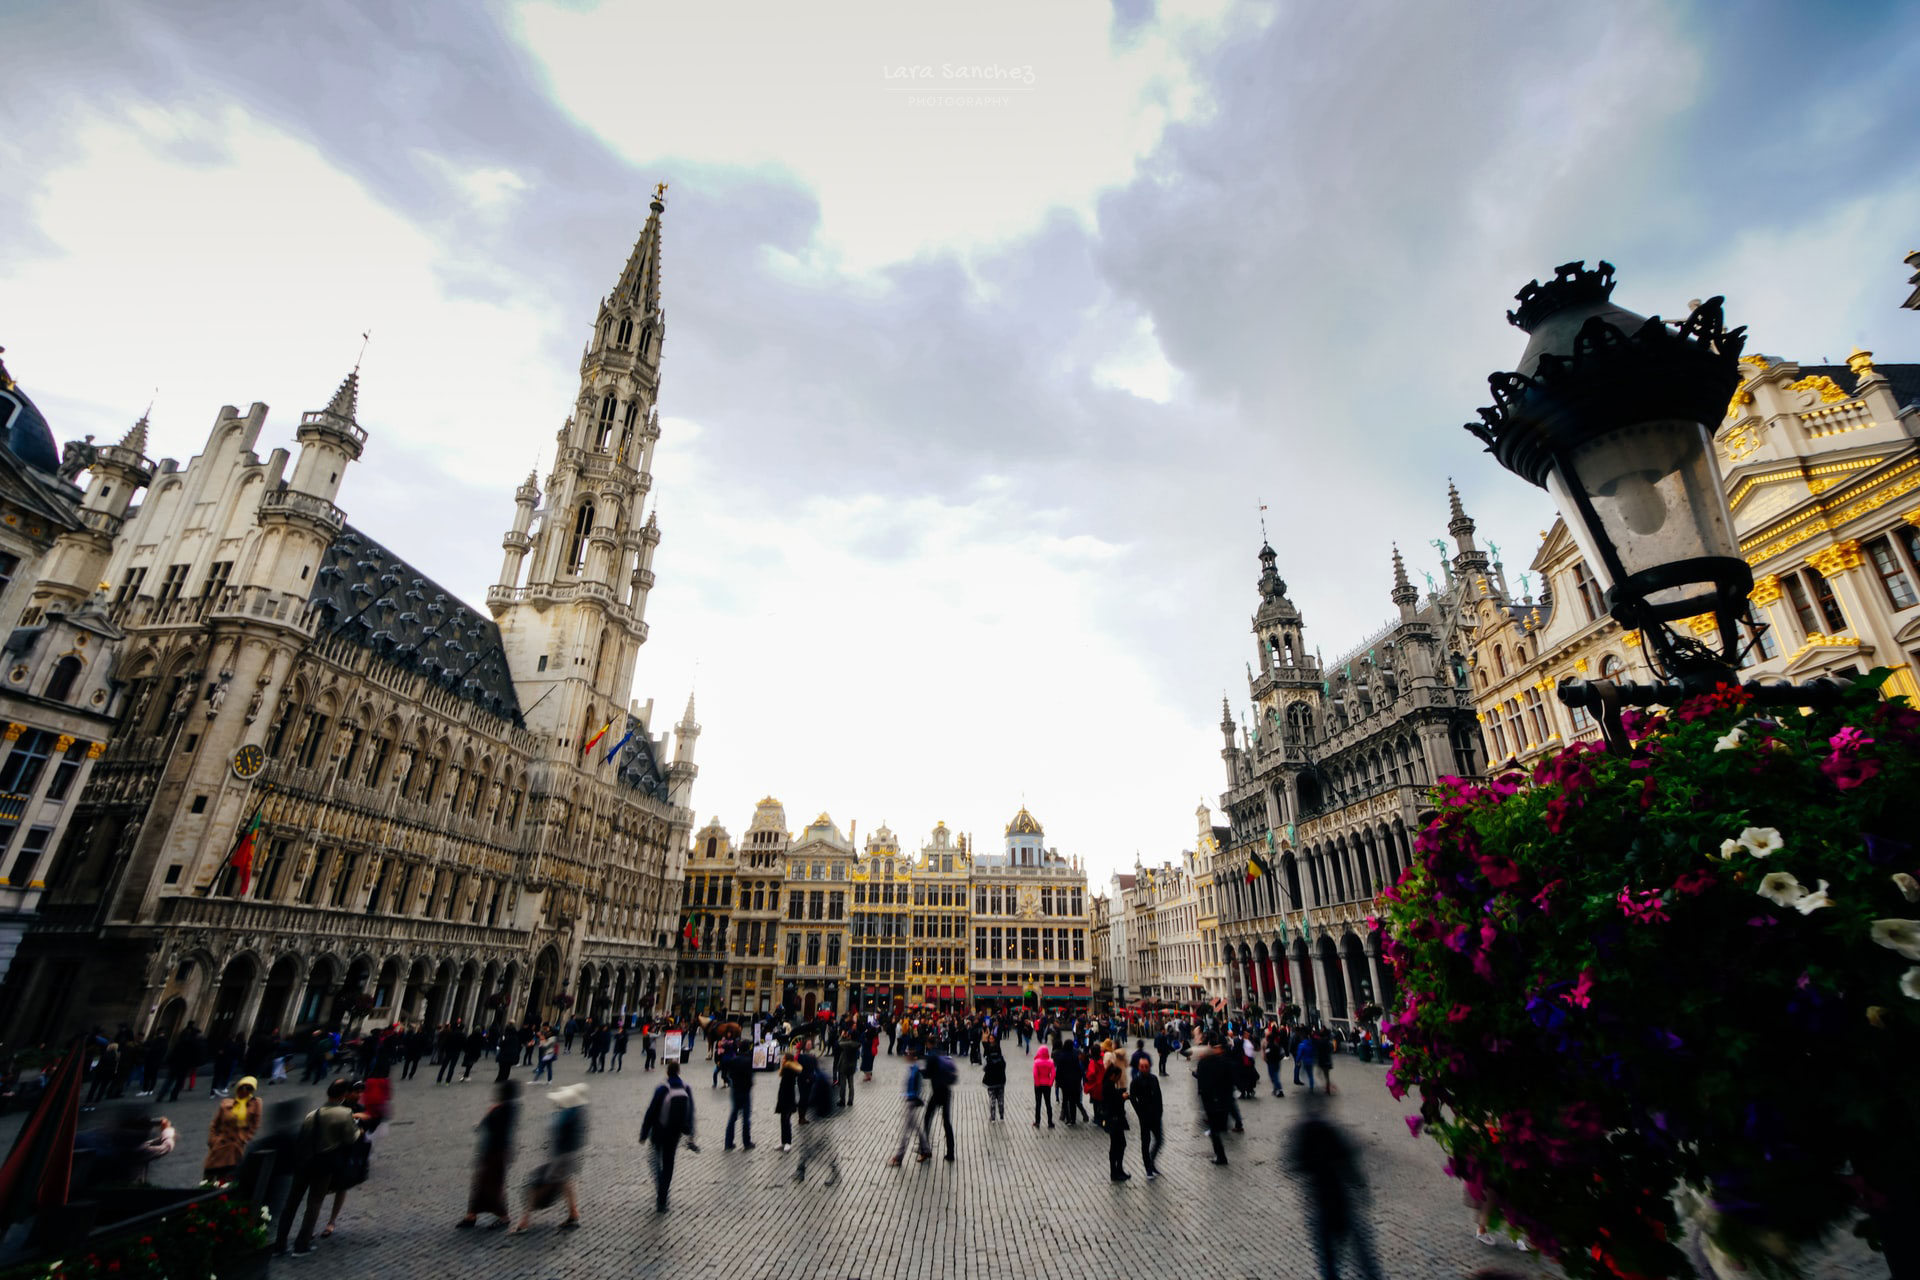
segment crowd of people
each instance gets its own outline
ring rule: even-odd
[[[1136,1133],[1139,1170],[1152,1183],[1165,1145],[1163,1085],[1172,1061],[1189,1067],[1214,1164],[1228,1164],[1227,1135],[1244,1132],[1239,1103],[1257,1097],[1263,1064],[1271,1096],[1284,1098],[1289,1067],[1294,1087],[1331,1094],[1335,1055],[1349,1046],[1372,1057],[1372,1037],[1344,1046],[1330,1029],[1214,1015],[1109,1016],[1017,1009],[1005,1012],[818,1014],[807,1018],[781,1009],[754,1022],[687,1015],[678,1019],[565,1017],[559,1022],[390,1026],[347,1037],[319,1029],[289,1038],[273,1032],[212,1046],[191,1023],[176,1036],[93,1036],[86,1096],[93,1103],[128,1096],[170,1102],[202,1085],[218,1103],[209,1130],[202,1176],[214,1182],[234,1177],[250,1151],[272,1151],[278,1159],[277,1250],[305,1253],[336,1229],[349,1190],[369,1177],[372,1146],[389,1114],[393,1079],[408,1080],[428,1061],[441,1088],[467,1083],[482,1061],[493,1067],[493,1094],[481,1121],[466,1210],[455,1226],[525,1232],[542,1209],[564,1205],[563,1230],[581,1225],[576,1181],[587,1144],[588,1084],[555,1085],[554,1065],[577,1051],[589,1075],[622,1073],[631,1048],[648,1075],[666,1058],[638,1134],[653,1164],[657,1211],[666,1213],[680,1149],[695,1152],[695,1097],[685,1069],[703,1043],[713,1088],[727,1090],[724,1150],[755,1151],[753,1094],[762,1072],[771,1072],[780,1153],[795,1153],[794,1181],[817,1169],[830,1187],[842,1176],[836,1135],[883,1054],[904,1059],[897,1134],[887,1165],[957,1159],[953,1105],[961,1059],[978,1067],[990,1124],[1008,1123],[1007,1090],[1018,1072],[1033,1085],[1033,1114],[1014,1113],[1036,1130],[1090,1126],[1107,1134],[1109,1179],[1128,1182],[1129,1134]],[[521,1213],[514,1218],[509,1184],[523,1091],[513,1069],[530,1067],[551,1108],[542,1160],[525,1179]],[[276,1126],[263,1114],[262,1085],[287,1081],[296,1069],[302,1082],[329,1081],[324,1104]],[[178,1134],[167,1116],[154,1116],[140,1138],[142,1159],[160,1159],[173,1150]],[[328,1195],[334,1204],[323,1228],[317,1221]]]

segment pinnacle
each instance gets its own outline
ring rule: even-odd
[[[334,394],[325,412],[350,422],[356,422],[358,375],[357,368],[348,374]]]
[[[684,724],[695,724],[695,697],[694,692],[690,690],[689,696],[682,722]]]
[[[142,454],[147,446],[149,424],[147,416],[143,414],[129,430],[120,442],[120,447]]]
[[[1459,493],[1454,483],[1450,477],[1448,487],[1450,510],[1450,517],[1455,520],[1464,519],[1465,514]]]

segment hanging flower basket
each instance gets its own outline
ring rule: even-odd
[[[1900,1084],[1896,1066],[1920,1059],[1920,866],[1913,835],[1913,798],[1920,793],[1920,711],[1879,699],[1877,671],[1832,711],[1762,717],[1729,685],[1662,715],[1626,715],[1631,756],[1577,743],[1535,768],[1480,784],[1443,778],[1436,817],[1417,838],[1415,863],[1386,894],[1385,952],[1403,993],[1384,1029],[1395,1045],[1389,1088],[1422,1099],[1407,1126],[1438,1141],[1470,1194],[1574,1277],[1688,1276],[1678,1192],[1719,1254],[1762,1274],[1912,1189],[1906,1147],[1920,1125],[1920,1091]],[[1869,1240],[1914,1226],[1869,1216],[1856,1229]]]

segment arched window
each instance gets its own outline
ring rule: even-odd
[[[1600,668],[1600,679],[1615,679],[1622,673],[1623,665],[1621,661],[1617,656],[1609,654],[1603,657]]]
[[[56,664],[45,691],[45,696],[50,700],[64,702],[71,696],[82,667],[81,660],[77,656],[69,655],[64,657]]]
[[[1496,668],[1499,675],[1504,678],[1508,673],[1503,648],[1499,645],[1495,645],[1493,651]]]
[[[617,344],[623,348],[630,344],[633,333],[633,322],[631,317],[624,317],[620,320],[617,332]]]
[[[580,508],[575,522],[573,536],[570,543],[567,562],[567,571],[577,575],[583,570],[587,544],[587,537],[594,523],[595,509],[591,502],[583,502]]]
[[[617,404],[617,398],[610,392],[604,397],[599,410],[596,440],[596,450],[606,452],[610,445]]]

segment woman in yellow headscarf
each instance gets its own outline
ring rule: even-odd
[[[248,1145],[259,1129],[262,1121],[262,1102],[258,1096],[257,1079],[248,1075],[234,1085],[232,1098],[221,1103],[215,1112],[208,1134],[208,1152],[202,1174],[209,1181],[226,1182],[241,1162]]]

